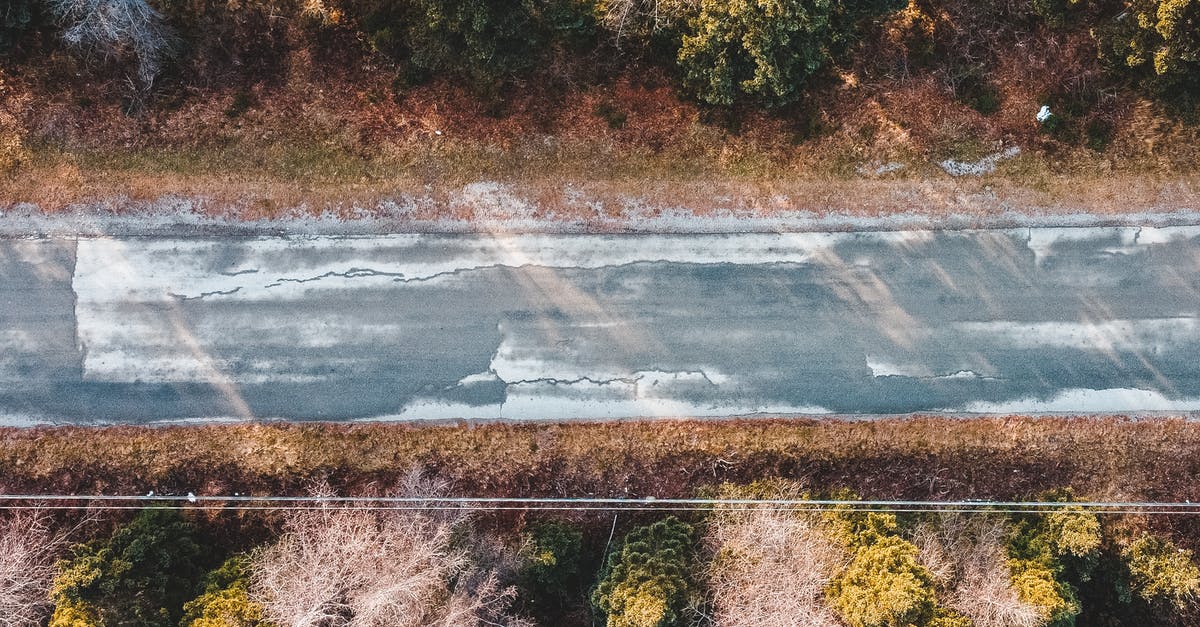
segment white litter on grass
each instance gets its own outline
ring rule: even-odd
[[[938,164],[946,173],[952,176],[979,176],[993,172],[999,162],[1017,156],[1021,151],[1018,146],[1012,146],[1002,151],[972,162],[967,162],[950,159],[944,160]]]
[[[894,161],[885,163],[874,161],[873,162],[861,164],[856,167],[856,173],[862,176],[881,176],[885,174],[902,170],[906,168],[906,164]]]
[[[1036,115],[1036,119],[1038,123],[1043,124],[1047,122],[1052,116],[1050,108],[1046,105],[1042,105],[1037,114]]]

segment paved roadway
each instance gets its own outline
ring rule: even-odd
[[[758,413],[844,414],[1200,410],[1200,227],[815,234],[664,236],[457,236],[0,239],[0,423],[177,421],[265,418],[342,420],[479,418],[532,419],[653,416],[719,416]]]

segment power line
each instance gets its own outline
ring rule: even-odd
[[[422,506],[358,506],[354,507],[337,507],[336,510],[359,511],[579,511],[611,512],[616,511],[659,512],[703,512],[714,511],[713,507],[663,507],[573,506],[524,506],[516,507],[494,506],[472,507]],[[70,505],[66,506],[44,505],[0,505],[0,510],[29,510],[40,511],[71,510],[138,511],[150,508],[193,511],[249,511],[272,512],[311,511],[318,508],[311,506],[264,506],[176,505],[151,504],[142,506],[106,506]],[[852,508],[856,512],[961,514],[1043,514],[1054,510],[1040,509],[963,508],[898,509],[897,508]],[[1105,515],[1173,515],[1184,516],[1200,514],[1200,510],[1155,509],[1085,509],[1091,513]],[[817,513],[837,511],[831,508],[777,507],[772,508],[754,507],[719,508],[723,512],[786,512]]]
[[[786,511],[817,512],[840,508],[871,512],[1010,513],[1040,513],[1071,508],[1106,514],[1166,514],[1185,515],[1200,514],[1200,503],[1140,501],[1078,501],[912,500],[787,499],[696,498],[512,497],[380,496],[341,496],[161,495],[151,493],[144,495],[120,495],[0,494],[0,509],[88,509],[133,510],[148,506],[183,509],[255,511],[291,511],[334,505],[341,509],[382,510],[477,510],[500,511],[538,510],[557,511],[705,511],[715,509],[726,511]]]

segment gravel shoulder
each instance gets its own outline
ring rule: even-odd
[[[284,181],[232,181],[214,177],[97,176],[85,184],[51,176],[0,183],[0,236],[263,233],[370,234],[416,232],[639,233],[856,231],[860,230],[1012,228],[1030,226],[1174,226],[1200,223],[1200,176],[1163,176],[1058,177],[1029,187],[1000,176],[923,179],[810,179],[767,181],[649,181],[480,180],[463,183],[416,183],[301,185]]]

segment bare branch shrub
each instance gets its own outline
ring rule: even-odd
[[[811,513],[772,509],[730,510],[717,509],[713,515],[705,543],[714,556],[705,573],[706,583],[712,597],[714,624],[719,627],[772,627],[785,624],[805,625],[812,627],[836,626],[841,624],[832,610],[825,604],[824,591],[830,579],[848,561],[844,549],[835,543],[819,518]]]
[[[56,573],[55,561],[67,547],[69,534],[52,529],[50,517],[43,512],[26,510],[0,522],[0,627],[40,627],[48,615],[51,584]]]
[[[106,59],[124,59],[132,56],[137,61],[137,78],[143,88],[149,88],[160,73],[163,64],[171,53],[176,38],[162,16],[144,0],[47,0],[48,7],[64,25],[63,39],[68,44]]]
[[[290,627],[413,627],[430,625],[465,626],[488,624],[517,624],[503,615],[516,593],[510,588],[502,588],[495,572],[475,570],[466,550],[455,547],[454,537],[468,519],[466,510],[442,511],[415,509],[393,509],[327,501],[311,509],[298,510],[287,517],[284,532],[276,543],[256,552],[251,558],[251,595],[264,609],[264,616],[271,622]],[[412,479],[400,493],[405,496],[432,496],[444,488]],[[328,486],[319,486],[316,496],[331,496]]]
[[[602,0],[598,5],[598,11],[603,22],[614,35],[618,43],[629,37],[645,40],[653,33],[681,25],[686,22],[687,18],[699,11],[699,0]]]
[[[913,541],[919,550],[921,563],[933,573],[943,591],[944,605],[970,618],[973,627],[1035,627],[1044,623],[1042,614],[1037,607],[1020,600],[1012,583],[1005,550],[1006,527],[1002,520],[980,516],[944,515],[935,523],[923,523],[914,530]]]

